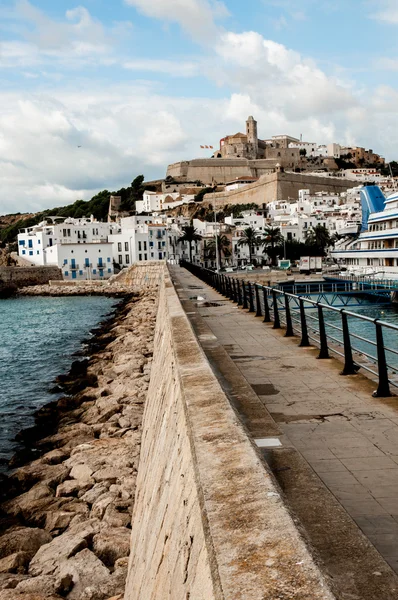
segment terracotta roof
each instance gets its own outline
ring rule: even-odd
[[[233,135],[229,136],[228,135],[228,139],[239,138],[247,138],[246,134],[244,134],[240,132],[237,133]]]

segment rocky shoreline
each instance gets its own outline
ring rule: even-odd
[[[62,296],[96,296],[103,295],[111,297],[122,297],[131,292],[131,285],[114,282],[95,285],[89,283],[79,282],[79,285],[52,285],[48,284],[42,285],[29,286],[14,290],[14,294],[18,296],[51,296],[55,297]]]
[[[158,293],[156,287],[131,295],[131,286],[116,310],[115,316],[98,328],[88,345],[87,357],[73,363],[70,372],[57,378],[57,385],[65,394],[62,398],[45,406],[36,413],[36,426],[20,433],[26,449],[13,457],[12,466],[22,465],[2,481],[3,498],[0,508],[0,600],[115,600],[123,597],[130,546],[130,526],[140,448],[142,416],[150,377]]]

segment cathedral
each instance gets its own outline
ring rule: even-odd
[[[257,130],[257,121],[250,115],[246,122],[246,134],[238,133],[225,137],[220,140],[220,150],[214,154],[214,158],[242,158],[252,160],[270,159],[277,160],[286,161],[293,164],[299,160],[299,150],[296,148],[289,148],[290,143],[299,143],[298,139],[285,135],[275,136],[268,140],[259,140]]]

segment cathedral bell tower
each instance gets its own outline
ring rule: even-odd
[[[246,122],[246,132],[248,144],[249,148],[250,158],[256,159],[258,155],[258,142],[257,125],[257,121],[254,120],[253,116],[249,116]]]

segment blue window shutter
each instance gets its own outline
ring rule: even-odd
[[[93,271],[93,274],[96,274],[97,270],[96,272],[96,269],[93,269],[92,273]]]
[[[68,271],[65,271],[64,275],[67,276],[68,276]]]
[[[109,267],[108,269],[108,273],[111,273],[112,271]]]
[[[25,255],[26,253],[26,251],[24,250],[22,250],[22,254]]]
[[[83,271],[81,270],[79,270],[79,275],[82,276],[83,275]]]
[[[23,240],[19,240],[19,245],[23,245],[21,246],[25,245],[25,241]]]
[[[31,251],[33,250],[29,251],[29,255],[33,255],[33,251]]]
[[[107,257],[107,262],[110,263],[111,262],[111,258],[109,257]]]

